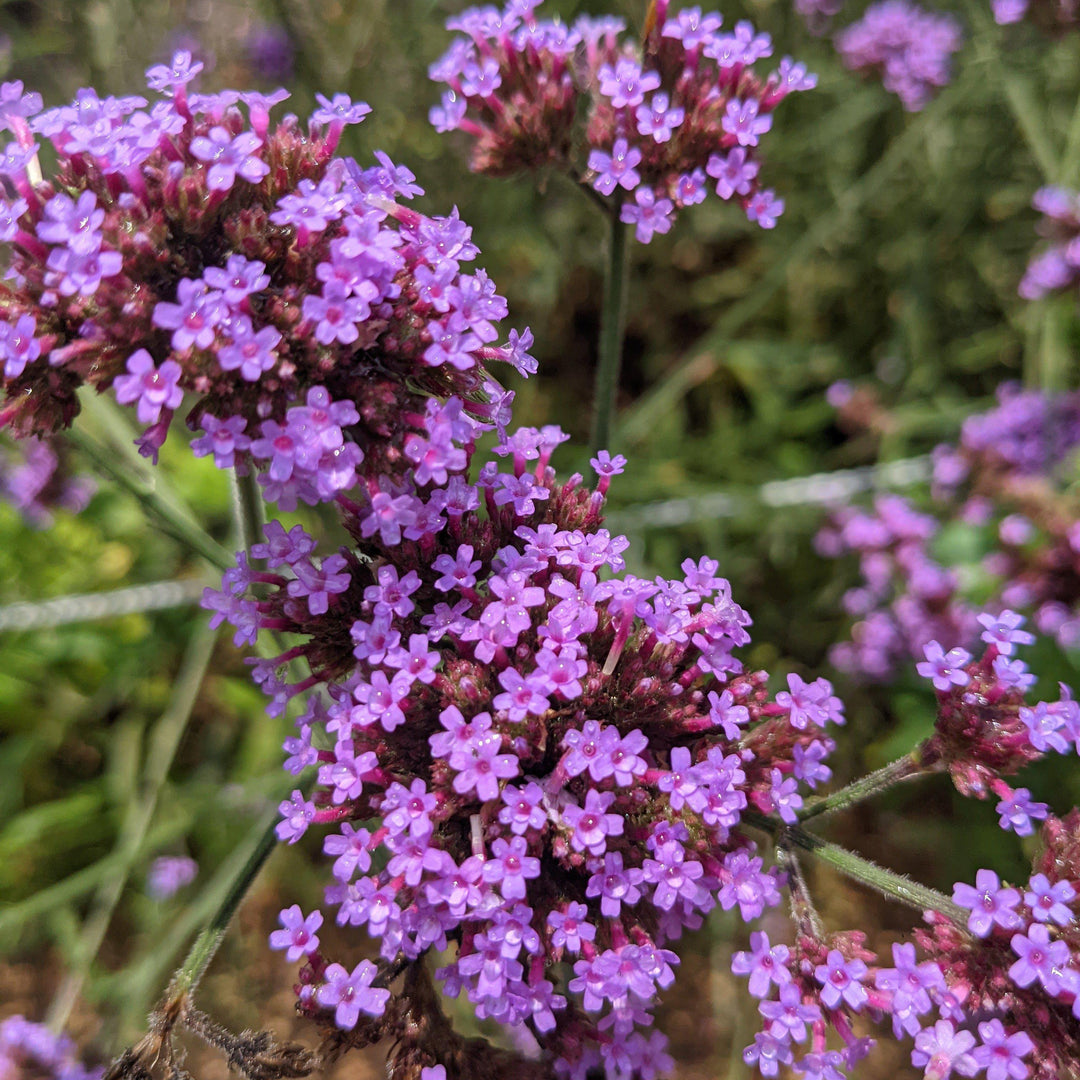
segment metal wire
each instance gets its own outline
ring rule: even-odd
[[[20,631],[48,628],[118,616],[195,605],[201,596],[206,583],[198,580],[161,582],[124,588],[108,592],[67,596],[40,602],[22,602],[0,607],[0,631]]]

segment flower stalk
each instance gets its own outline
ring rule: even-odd
[[[593,455],[602,449],[609,449],[622,361],[628,276],[628,226],[621,222],[619,213],[621,200],[617,200],[610,213],[599,343],[598,364],[595,381],[594,406],[590,447]]]

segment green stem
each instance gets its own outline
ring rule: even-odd
[[[71,443],[102,472],[109,476],[135,497],[160,524],[164,531],[173,536],[221,571],[235,565],[235,559],[179,506],[160,492],[154,480],[143,473],[137,473],[108,449],[79,429],[73,428],[66,434]]]
[[[214,649],[218,632],[207,629],[200,619],[187,649],[168,706],[156,724],[148,742],[143,790],[135,790],[130,800],[116,848],[121,860],[116,872],[100,885],[89,917],[84,925],[69,972],[54,999],[46,1021],[56,1032],[63,1029],[99,951],[126,883],[144,845],[163,788],[190,717]]]
[[[830,794],[809,800],[798,813],[798,820],[802,821],[846,808],[873,796],[901,782],[923,775],[929,771],[922,763],[922,750],[925,743],[908,754]]]
[[[253,544],[259,542],[262,538],[263,527],[266,521],[265,502],[255,476],[251,471],[242,476],[238,475],[236,469],[230,469],[229,474],[237,546],[248,552]]]
[[[169,996],[174,997],[194,990],[223,941],[232,918],[258,874],[278,844],[276,829],[279,816],[275,813],[274,818],[263,831],[255,847],[231,883],[224,898],[189,950],[184,962],[174,975],[170,983]]]
[[[943,914],[961,926],[966,925],[967,913],[944,894],[913,881],[902,875],[886,869],[834,843],[827,841],[797,825],[792,826],[753,811],[743,811],[743,820],[748,824],[771,833],[780,844],[805,850],[849,877],[879,892],[886,897],[906,904],[920,911],[933,910]]]
[[[1058,181],[1061,185],[1074,189],[1080,186],[1080,96],[1078,98],[1071,120],[1066,139],[1066,145],[1058,175]]]
[[[595,384],[593,420],[590,447],[594,454],[603,449],[609,449],[622,359],[628,274],[628,226],[621,222],[619,215],[621,200],[617,199],[610,212],[607,258],[605,269],[603,306],[601,316],[598,363]]]

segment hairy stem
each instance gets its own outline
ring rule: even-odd
[[[183,507],[164,495],[155,477],[148,477],[142,469],[138,469],[80,429],[74,428],[66,434],[71,443],[102,472],[107,475],[135,497],[164,530],[220,570],[227,569],[236,562],[225,548],[199,526]]]
[[[594,399],[594,408],[590,447],[593,455],[602,449],[609,449],[622,359],[628,272],[628,226],[621,222],[619,214],[621,200],[617,199],[610,211],[608,242]]]
[[[961,926],[966,925],[966,912],[944,894],[882,867],[863,857],[807,831],[798,825],[790,826],[781,821],[753,811],[743,811],[743,820],[748,824],[773,834],[779,846],[804,850],[832,866],[846,876],[876,890],[886,897],[908,905],[920,911],[933,910],[945,915]]]
[[[844,809],[884,791],[898,783],[924,775],[931,771],[923,764],[922,753],[924,743],[910,753],[826,796],[820,796],[808,801],[798,813],[799,820],[804,821],[814,817]]]
[[[253,850],[230,885],[225,897],[193,943],[181,967],[175,973],[170,983],[169,998],[175,998],[193,991],[212,960],[225,936],[229,924],[254,881],[277,845],[276,827],[278,818],[275,813],[273,820],[268,823]]]

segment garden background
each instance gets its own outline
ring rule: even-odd
[[[1008,379],[1053,391],[1074,386],[1078,327],[1074,295],[1028,303],[1016,288],[1037,241],[1031,194],[1045,183],[1080,184],[1080,34],[1047,37],[1027,24],[999,28],[978,0],[954,9],[965,30],[952,81],[922,112],[910,113],[874,79],[846,72],[832,47],[783,2],[725,4],[726,25],[746,17],[819,75],[819,86],[780,109],[765,153],[768,180],[788,206],[774,231],[763,231],[714,199],[683,212],[672,232],[632,249],[627,341],[613,449],[631,460],[611,491],[609,525],[631,535],[631,570],[671,575],[684,557],[711,554],[756,622],[748,666],[837,677],[850,725],[833,763],[840,782],[894,758],[932,728],[933,690],[912,672],[884,687],[857,687],[828,669],[827,649],[849,629],[839,599],[856,578],[853,564],[822,560],[812,547],[830,485],[814,475],[902,461],[893,478],[925,476],[921,455],[957,436],[963,417],[992,406],[994,390]],[[34,530],[11,505],[0,505],[0,1014],[64,1023],[97,1061],[136,1036],[169,974],[283,794],[280,745],[289,721],[267,719],[240,654],[191,601],[216,574],[180,542],[156,529],[137,500],[103,478],[87,510]],[[184,46],[204,60],[203,88],[288,86],[302,116],[317,93],[345,92],[374,106],[371,119],[346,133],[344,149],[365,164],[377,147],[411,168],[427,193],[419,207],[437,213],[458,205],[517,324],[534,329],[539,375],[515,384],[519,423],[559,423],[575,437],[555,455],[560,470],[584,467],[601,293],[604,225],[587,200],[561,177],[497,180],[468,174],[463,143],[432,130],[426,113],[439,94],[425,70],[446,48],[445,20],[457,7],[425,0],[268,3],[0,0],[0,80],[21,79],[54,106],[89,84],[102,93],[139,93],[144,69]],[[942,776],[860,808],[829,826],[832,837],[946,892],[984,865],[1023,878],[1024,845],[1000,832],[991,804],[961,800]],[[318,841],[313,837],[271,859],[204,985],[202,1007],[237,1027],[266,1025],[304,1037],[292,1013],[291,968],[264,945],[281,906],[297,901],[308,911],[319,895]],[[747,931],[719,912],[691,951],[659,1022],[670,1034],[679,1077],[749,1076],[739,1054],[754,1030],[754,1012],[727,970]],[[174,434],[154,479],[158,489],[227,544],[231,527],[227,475],[191,455]],[[829,925],[866,927],[878,945],[911,914],[821,873],[815,889]],[[167,606],[88,619],[85,601],[43,606],[46,600],[174,581],[180,589],[149,591]],[[1069,759],[1052,759],[1020,779],[1059,813],[1080,800],[1080,783]],[[198,863],[196,880],[165,901],[147,894],[146,873],[154,857],[184,854]],[[956,525],[941,536],[937,554],[952,565],[976,566],[981,553],[978,529]],[[841,379],[857,386],[864,425],[842,425],[825,391]],[[1043,685],[1076,676],[1069,657],[1047,644],[1031,661]],[[859,1075],[906,1076],[905,1051],[892,1045]],[[224,1075],[224,1063],[201,1050],[188,1064],[199,1078]],[[541,9],[566,16],[604,8],[561,1]],[[617,12],[640,26],[644,7],[623,2]],[[862,12],[850,5],[833,22],[843,27]],[[338,1071],[365,1077],[353,1058]],[[91,407],[78,424],[101,424]],[[93,471],[75,449],[72,466]],[[907,491],[925,502],[925,483]]]

